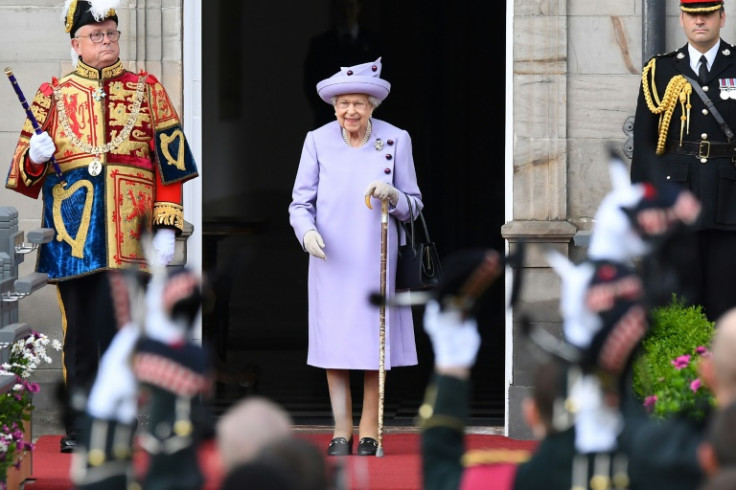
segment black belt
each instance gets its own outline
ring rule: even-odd
[[[690,155],[694,155],[700,158],[710,158],[727,157],[732,158],[736,157],[736,142],[732,143],[720,142],[711,142],[706,140],[702,140],[698,142],[683,141],[681,145],[678,140],[668,140],[665,147],[665,152],[670,153]]]

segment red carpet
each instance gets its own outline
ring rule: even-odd
[[[418,433],[390,433],[383,436],[384,458],[368,457],[328,458],[328,463],[334,464],[343,459],[346,465],[344,474],[351,490],[421,490],[420,438]],[[32,480],[26,485],[26,490],[66,490],[72,487],[68,477],[71,455],[59,453],[59,444],[60,436],[44,436],[38,439],[33,456]],[[502,436],[474,434],[467,436],[467,449],[534,449],[535,442],[514,440]],[[221,472],[216,449],[212,443],[208,443],[202,449],[199,457],[207,477],[207,484],[204,490],[216,490],[220,484]],[[303,437],[313,442],[320,448],[326,447],[332,434],[297,433],[298,437]],[[145,459],[140,457],[136,459],[136,467],[142,471],[145,466]]]

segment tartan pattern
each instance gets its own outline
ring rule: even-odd
[[[163,356],[147,353],[140,353],[135,356],[133,366],[134,372],[140,382],[156,386],[180,396],[193,396],[208,391],[210,382],[207,377],[192,370]]]

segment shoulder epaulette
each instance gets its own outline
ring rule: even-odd
[[[494,449],[492,450],[472,450],[468,451],[463,455],[462,462],[463,466],[468,467],[482,465],[505,464],[520,464],[526,462],[531,456],[530,452],[526,450],[514,449]]]
[[[675,56],[680,52],[681,48],[680,48],[661,54],[655,56],[659,57],[670,57]]]
[[[671,57],[675,57],[680,51],[680,47],[678,49],[671,51],[663,53],[659,53],[654,55],[650,57],[644,65],[645,66],[646,66],[652,62],[653,62],[653,60]]]

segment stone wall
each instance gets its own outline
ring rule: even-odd
[[[11,67],[26,98],[32,100],[38,86],[52,77],[59,77],[72,70],[69,35],[64,30],[61,14],[61,0],[31,0],[23,2],[0,0],[0,16],[3,20],[3,27],[0,31],[0,66]],[[123,0],[122,7],[118,11],[122,60],[137,60],[126,64],[133,71],[146,70],[162,81],[178,111],[182,116],[182,0]],[[38,408],[33,414],[34,437],[46,434],[61,432],[56,404],[53,400],[55,384],[62,378],[60,353],[53,352],[54,363],[35,372],[42,388],[33,401]],[[63,335],[55,287],[48,285],[20,303],[20,320],[53,338],[62,339]],[[9,82],[0,80],[0,154],[5,165],[10,161],[25,114]],[[34,200],[4,189],[4,184],[0,189],[0,205],[14,206],[19,212],[19,229],[26,231],[40,226],[41,200]],[[30,255],[22,265],[20,276],[33,272],[35,257]],[[3,181],[8,169],[3,167]]]
[[[538,351],[521,336],[518,318],[525,313],[534,322],[560,336],[559,297],[559,280],[540,254],[541,247],[554,247],[577,261],[585,255],[585,249],[576,245],[584,232],[590,230],[594,214],[601,200],[609,190],[605,144],[612,141],[623,146],[627,139],[623,124],[634,114],[642,64],[642,0],[621,0],[614,2],[599,0],[514,0],[513,5],[513,84],[513,220],[504,225],[502,233],[514,250],[514,242],[522,239],[529,243],[521,300],[515,311],[513,325],[506,330],[513,333],[507,360],[510,367],[507,420],[510,437],[531,438],[531,433],[524,424],[520,402],[529,393]],[[667,0],[666,51],[673,50],[686,42],[679,23],[679,2]],[[727,21],[721,35],[732,43],[736,5],[726,1]]]

